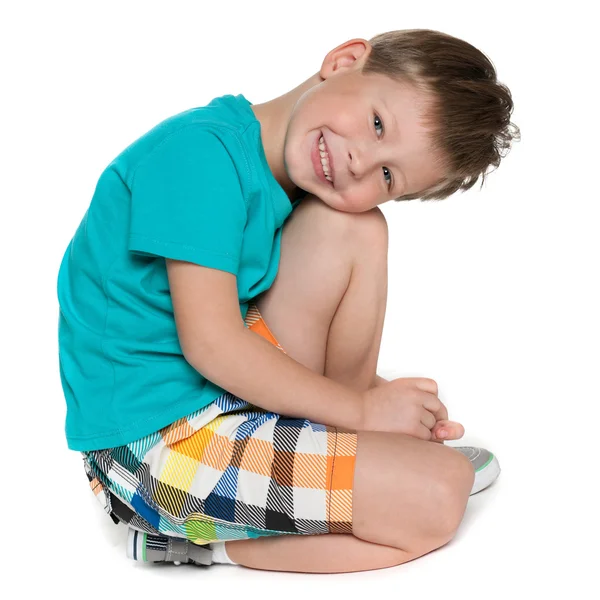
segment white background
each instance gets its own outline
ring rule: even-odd
[[[2,59],[1,130],[2,357],[2,511],[4,587],[43,593],[58,590],[62,598],[132,598],[138,595],[288,597],[337,593],[353,597],[389,594],[403,598],[496,598],[553,595],[596,599],[598,516],[596,436],[598,420],[600,340],[598,277],[600,196],[598,192],[598,51],[590,2],[351,2],[339,0],[297,2],[59,2],[4,2],[0,14],[0,47]],[[512,119],[521,129],[522,138],[484,184],[442,202],[384,204],[390,231],[389,296],[378,374],[388,378],[417,376],[434,377],[452,418],[465,424],[466,436],[457,445],[481,445],[497,453],[503,472],[494,486],[471,498],[461,528],[452,543],[411,563],[377,571],[327,575],[267,572],[231,566],[162,568],[125,559],[125,527],[112,524],[90,492],[79,454],[67,449],[64,433],[65,406],[58,369],[56,280],[62,255],[89,205],[99,174],[118,153],[161,120],[223,94],[242,94],[257,104],[286,92],[317,72],[328,50],[349,39],[404,28],[434,28],[468,41],[489,56],[516,103]]]

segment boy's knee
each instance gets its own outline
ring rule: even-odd
[[[370,244],[380,244],[382,247],[384,243],[387,250],[388,234],[388,225],[385,217],[382,211],[377,206],[368,211],[361,213],[352,213],[357,217],[353,223],[356,234],[364,241]]]
[[[296,208],[292,217],[296,226],[308,228],[312,234],[323,236],[337,246],[346,239],[350,240],[355,230],[361,228],[360,224],[362,213],[348,213],[334,209],[313,194],[308,194]]]
[[[427,517],[422,524],[421,536],[416,540],[416,546],[410,549],[414,551],[426,552],[448,543],[454,536],[462,521],[473,482],[474,476],[473,468],[469,460],[459,452],[447,446],[441,446],[438,458],[436,460],[436,467],[429,475],[426,498],[422,499],[427,507]]]
[[[437,502],[438,508],[438,516],[434,519],[436,526],[436,533],[443,540],[449,541],[453,537],[462,521],[474,480],[474,469],[468,458],[461,453],[449,447],[445,447],[448,451],[445,457],[442,480],[438,490]]]
[[[345,212],[334,209],[312,194],[308,194],[296,208],[293,217],[297,226],[309,228],[312,234],[320,237],[325,236],[337,253],[341,251],[350,252],[359,248],[357,255],[363,258],[370,254],[380,256],[388,253],[388,227],[386,219],[382,211],[377,207],[361,213],[353,213]]]

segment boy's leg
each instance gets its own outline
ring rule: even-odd
[[[279,272],[271,288],[255,301],[260,312],[276,338],[290,356],[315,371],[356,389],[368,389],[373,383],[382,333],[387,291],[387,223],[379,210],[356,214],[337,212],[314,197],[306,197],[283,227]],[[360,571],[394,566],[418,557],[448,542],[453,536],[462,518],[473,481],[473,470],[467,458],[449,448],[403,435],[374,432],[359,432],[353,494],[353,535],[341,534],[298,536],[291,535],[227,542],[227,553],[234,562],[256,569],[325,573]]]
[[[231,560],[241,565],[256,569],[313,573],[334,573],[362,571],[390,567],[415,559],[445,544],[452,539],[462,519],[474,478],[473,468],[467,458],[448,447],[427,442],[401,434],[359,431],[353,490],[353,534],[334,534],[297,536],[287,535],[226,542],[226,550]]]
[[[285,224],[282,237],[280,264],[277,276],[271,288],[254,300],[267,324],[288,355],[318,373],[358,390],[366,390],[373,386],[382,335],[387,296],[387,258],[388,236],[385,218],[379,209],[357,214],[337,212],[313,196],[308,196],[300,204]]]

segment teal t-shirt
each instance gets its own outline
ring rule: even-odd
[[[251,104],[242,94],[217,97],[204,107],[193,108],[162,121],[119,154],[100,175],[89,207],[64,254],[58,275],[60,376],[67,406],[65,428],[68,447],[73,450],[88,451],[124,445],[156,431],[209,404],[226,391],[207,380],[185,360],[178,339],[164,258],[186,261],[236,274],[241,320],[245,318],[250,300],[271,287],[279,266],[282,225],[302,199],[292,203],[269,169],[261,139],[261,127],[251,108]]]

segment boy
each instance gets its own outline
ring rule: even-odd
[[[344,42],[327,55],[319,72],[285,95],[258,106],[231,94],[165,120],[124,150],[103,172],[89,208],[64,257],[58,277],[60,366],[67,407],[66,431],[69,448],[82,452],[89,483],[113,521],[129,524],[127,554],[136,560],[202,564],[231,563],[260,569],[311,572],[349,572],[398,565],[448,543],[461,522],[469,495],[489,485],[499,474],[498,461],[485,449],[444,447],[443,440],[463,437],[463,425],[449,420],[434,380],[408,377],[387,382],[375,374],[385,312],[387,288],[387,225],[378,205],[393,199],[435,199],[472,186],[490,164],[499,164],[497,141],[510,139],[506,131],[512,106],[508,90],[496,81],[492,64],[468,43],[431,30],[405,30]]]

